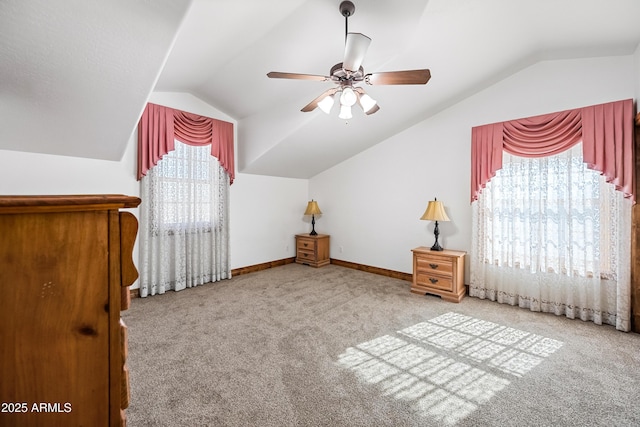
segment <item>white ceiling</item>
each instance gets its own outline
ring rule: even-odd
[[[328,116],[318,110],[303,114],[300,109],[333,84],[328,82],[270,79],[265,76],[270,71],[327,75],[333,65],[343,60],[345,22],[338,9],[341,0],[108,0],[1,0],[0,11],[0,149],[30,151],[119,161],[151,91],[188,92],[238,120],[238,165],[241,172],[308,178],[539,60],[633,54],[640,42],[640,0],[469,0],[353,0],[357,9],[349,21],[349,30],[366,34],[373,39],[363,64],[365,72],[429,68],[433,77],[426,86],[365,86],[366,91],[380,103],[380,111],[368,117],[354,108],[354,116],[347,124],[337,117],[337,108]]]
[[[162,67],[190,1],[186,0],[161,0],[147,1],[135,0],[0,0],[0,149],[34,152],[111,160],[120,160]]]

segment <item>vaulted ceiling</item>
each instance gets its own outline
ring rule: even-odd
[[[366,91],[380,103],[381,111],[369,116],[354,108],[354,117],[347,122],[338,118],[336,106],[329,116],[317,110],[305,114],[299,110],[334,83],[266,78],[269,71],[328,75],[331,66],[343,60],[345,20],[339,11],[340,0],[109,0],[4,0],[0,1],[0,149],[26,151],[111,160],[120,160],[151,91],[190,93],[238,121],[238,164],[240,172],[308,178],[370,147],[509,75],[541,60],[634,54],[640,42],[640,2],[636,0],[415,0],[354,0],[356,12],[349,20],[349,31],[364,33],[372,39],[363,64],[365,72],[429,68],[433,77],[426,86],[365,86]]]

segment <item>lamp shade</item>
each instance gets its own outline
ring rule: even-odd
[[[306,209],[304,213],[304,215],[311,215],[322,214],[322,213],[316,201],[312,200],[313,201],[309,201]]]
[[[429,201],[426,209],[424,213],[420,219],[422,220],[443,221],[450,221],[444,209],[444,206],[441,201],[433,200],[435,201]]]

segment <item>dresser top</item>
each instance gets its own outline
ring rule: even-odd
[[[323,234],[311,235],[307,233],[305,234],[296,234],[296,237],[301,237],[315,239],[324,238],[329,237],[329,235]]]
[[[140,204],[141,200],[137,197],[114,194],[90,194],[86,195],[18,195],[0,196],[0,213],[12,213],[19,212],[38,211],[42,212],[47,211],[53,212],[87,210],[98,210],[128,208],[135,208]]]

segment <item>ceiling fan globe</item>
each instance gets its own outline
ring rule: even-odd
[[[341,108],[339,116],[340,119],[348,120],[352,118],[352,111],[350,106],[342,105]]]
[[[324,113],[329,114],[334,104],[334,97],[329,95],[329,96],[324,97],[319,103],[318,101],[318,108],[320,108]]]
[[[365,113],[367,113],[373,109],[376,106],[377,102],[367,94],[361,94],[360,97],[360,102],[363,109]]]
[[[342,92],[340,99],[340,103],[342,106],[346,106],[351,107],[357,102],[357,96],[354,91],[351,87],[345,87]]]

